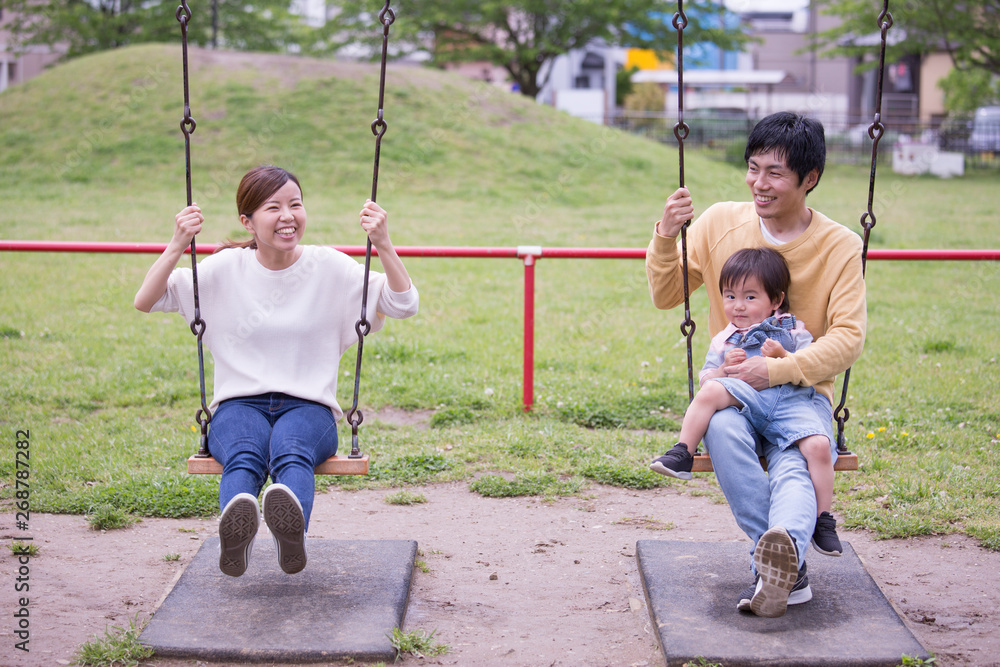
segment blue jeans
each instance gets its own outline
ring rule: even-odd
[[[748,419],[737,408],[731,407],[718,412],[712,417],[704,442],[712,460],[717,479],[738,525],[752,540],[751,553],[762,534],[770,527],[783,527],[796,543],[800,568],[804,565],[806,552],[815,526],[817,506],[815,492],[804,458],[796,445],[783,449],[759,436]],[[832,407],[826,396],[815,394],[812,402],[817,413],[827,427],[833,461],[837,459],[832,430]],[[758,456],[767,459],[768,471],[762,469]]]
[[[336,453],[338,443],[336,422],[330,408],[321,404],[280,393],[270,393],[222,401],[212,418],[208,441],[210,453],[223,467],[219,493],[220,510],[239,493],[259,494],[269,474],[273,482],[285,484],[302,504],[307,529],[315,492],[314,467]]]
[[[777,385],[758,391],[745,382],[734,378],[722,377],[709,380],[721,383],[732,397],[741,403],[740,414],[748,420],[758,435],[784,449],[809,436],[815,435],[832,436],[830,410],[816,410],[814,388],[788,384]]]

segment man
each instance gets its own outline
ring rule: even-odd
[[[852,365],[862,352],[866,327],[866,302],[861,260],[862,242],[858,235],[806,205],[806,196],[819,183],[825,164],[825,137],[820,122],[784,111],[764,118],[752,130],[745,149],[746,179],[753,202],[719,202],[705,211],[687,230],[690,290],[704,284],[710,301],[709,333],[715,336],[726,324],[718,276],[723,264],[733,252],[746,247],[771,247],[782,254],[792,275],[788,296],[792,311],[816,340],[803,350],[782,358],[752,357],[723,369],[728,377],[741,379],[757,390],[788,383],[814,388],[813,405],[830,428],[831,458],[837,459],[831,424],[834,378]],[[736,408],[727,408],[714,415],[704,439],[720,484],[736,520],[753,542],[754,583],[739,596],[738,609],[769,617],[784,615],[787,605],[807,602],[812,596],[806,573],[805,553],[816,523],[816,498],[805,461],[795,445],[783,450],[760,437]],[[683,302],[683,269],[676,237],[694,212],[691,194],[682,187],[669,196],[647,252],[646,267],[653,304],[667,310]],[[758,455],[767,459],[767,473],[761,468]]]

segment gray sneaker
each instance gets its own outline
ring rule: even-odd
[[[251,552],[260,521],[260,510],[256,498],[248,493],[239,493],[229,501],[221,514],[219,526],[220,546],[220,570],[228,576],[239,577],[245,572],[248,566]]]
[[[281,569],[288,574],[294,574],[305,568],[306,562],[305,533],[305,519],[301,504],[289,488],[281,483],[269,486],[264,492],[262,501],[264,518],[273,536]]]
[[[795,543],[784,528],[779,526],[768,529],[758,541],[753,554],[754,565],[758,575],[757,587],[751,600],[751,611],[756,615],[770,618],[783,616],[786,611],[789,596],[798,578],[798,558]]]
[[[807,563],[798,571],[798,577],[788,597],[787,604],[789,606],[806,603],[812,599],[812,595],[807,573]],[[751,605],[752,599],[758,587],[759,574],[750,585],[742,591],[739,597],[737,607],[738,611],[751,612]]]

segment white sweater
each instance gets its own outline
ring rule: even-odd
[[[224,400],[278,391],[329,406],[337,420],[344,414],[336,399],[339,362],[344,352],[359,340],[354,326],[360,316],[364,265],[333,248],[303,244],[303,254],[291,267],[274,272],[260,265],[252,249],[225,249],[198,263],[200,311],[206,326],[203,338],[215,362],[213,410]],[[372,334],[383,327],[386,317],[407,318],[417,313],[419,297],[414,285],[400,294],[389,289],[385,274],[370,272],[367,312]],[[150,311],[180,313],[190,325],[194,318],[192,268],[176,268],[169,277],[167,291]]]

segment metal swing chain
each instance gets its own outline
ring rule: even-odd
[[[869,187],[866,212],[862,214],[860,222],[864,231],[862,257],[862,278],[866,275],[867,256],[870,233],[876,222],[873,206],[878,150],[878,146],[886,128],[881,121],[881,109],[887,39],[887,32],[893,25],[892,16],[889,12],[889,0],[884,0],[883,9],[877,19],[881,34],[880,52],[874,115],[873,121],[868,129],[868,135],[873,140],[871,158]],[[838,453],[848,452],[845,441],[845,425],[850,417],[850,412],[846,405],[851,370],[849,367],[844,374],[841,399],[834,412],[838,427],[837,440]]]
[[[190,244],[190,253],[191,257],[194,307],[194,317],[190,325],[192,332],[197,338],[201,406],[194,417],[201,427],[200,445],[196,457],[205,458],[210,456],[208,449],[208,428],[212,415],[207,405],[204,361],[203,340],[206,323],[201,317],[197,265],[196,241],[193,237]],[[191,17],[191,12],[186,0],[182,0],[176,11],[176,17],[180,24],[182,40],[184,115],[180,125],[185,141],[186,183],[187,207],[193,204],[192,190],[191,157],[190,135],[196,130],[196,122],[190,114],[188,64],[188,24]]]
[[[673,128],[673,132],[678,142],[679,170],[679,187],[685,187],[684,164],[684,141],[688,136],[690,127],[684,122],[683,46],[683,31],[689,23],[683,8],[683,0],[678,0],[678,10],[673,17],[672,23],[677,32],[678,115],[678,121]],[[681,332],[686,338],[689,402],[694,398],[692,341],[696,326],[690,314],[690,296],[688,270],[687,233],[691,220],[689,219],[683,225],[680,230],[683,277],[684,299],[684,320],[681,325]]]
[[[358,335],[356,368],[354,382],[353,404],[347,415],[352,431],[352,447],[349,458],[361,458],[358,434],[358,428],[364,418],[363,413],[358,408],[359,402],[361,369],[363,354],[364,338],[370,332],[371,326],[367,318],[367,300],[372,250],[370,237],[367,241],[360,319],[356,322],[355,328]],[[389,29],[396,17],[390,7],[390,0],[386,0],[383,8],[378,15],[379,20],[383,27],[378,106],[377,117],[371,124],[371,129],[375,138],[375,147],[371,198],[371,202],[376,202],[377,193],[381,140],[387,129],[387,124],[383,115]]]

